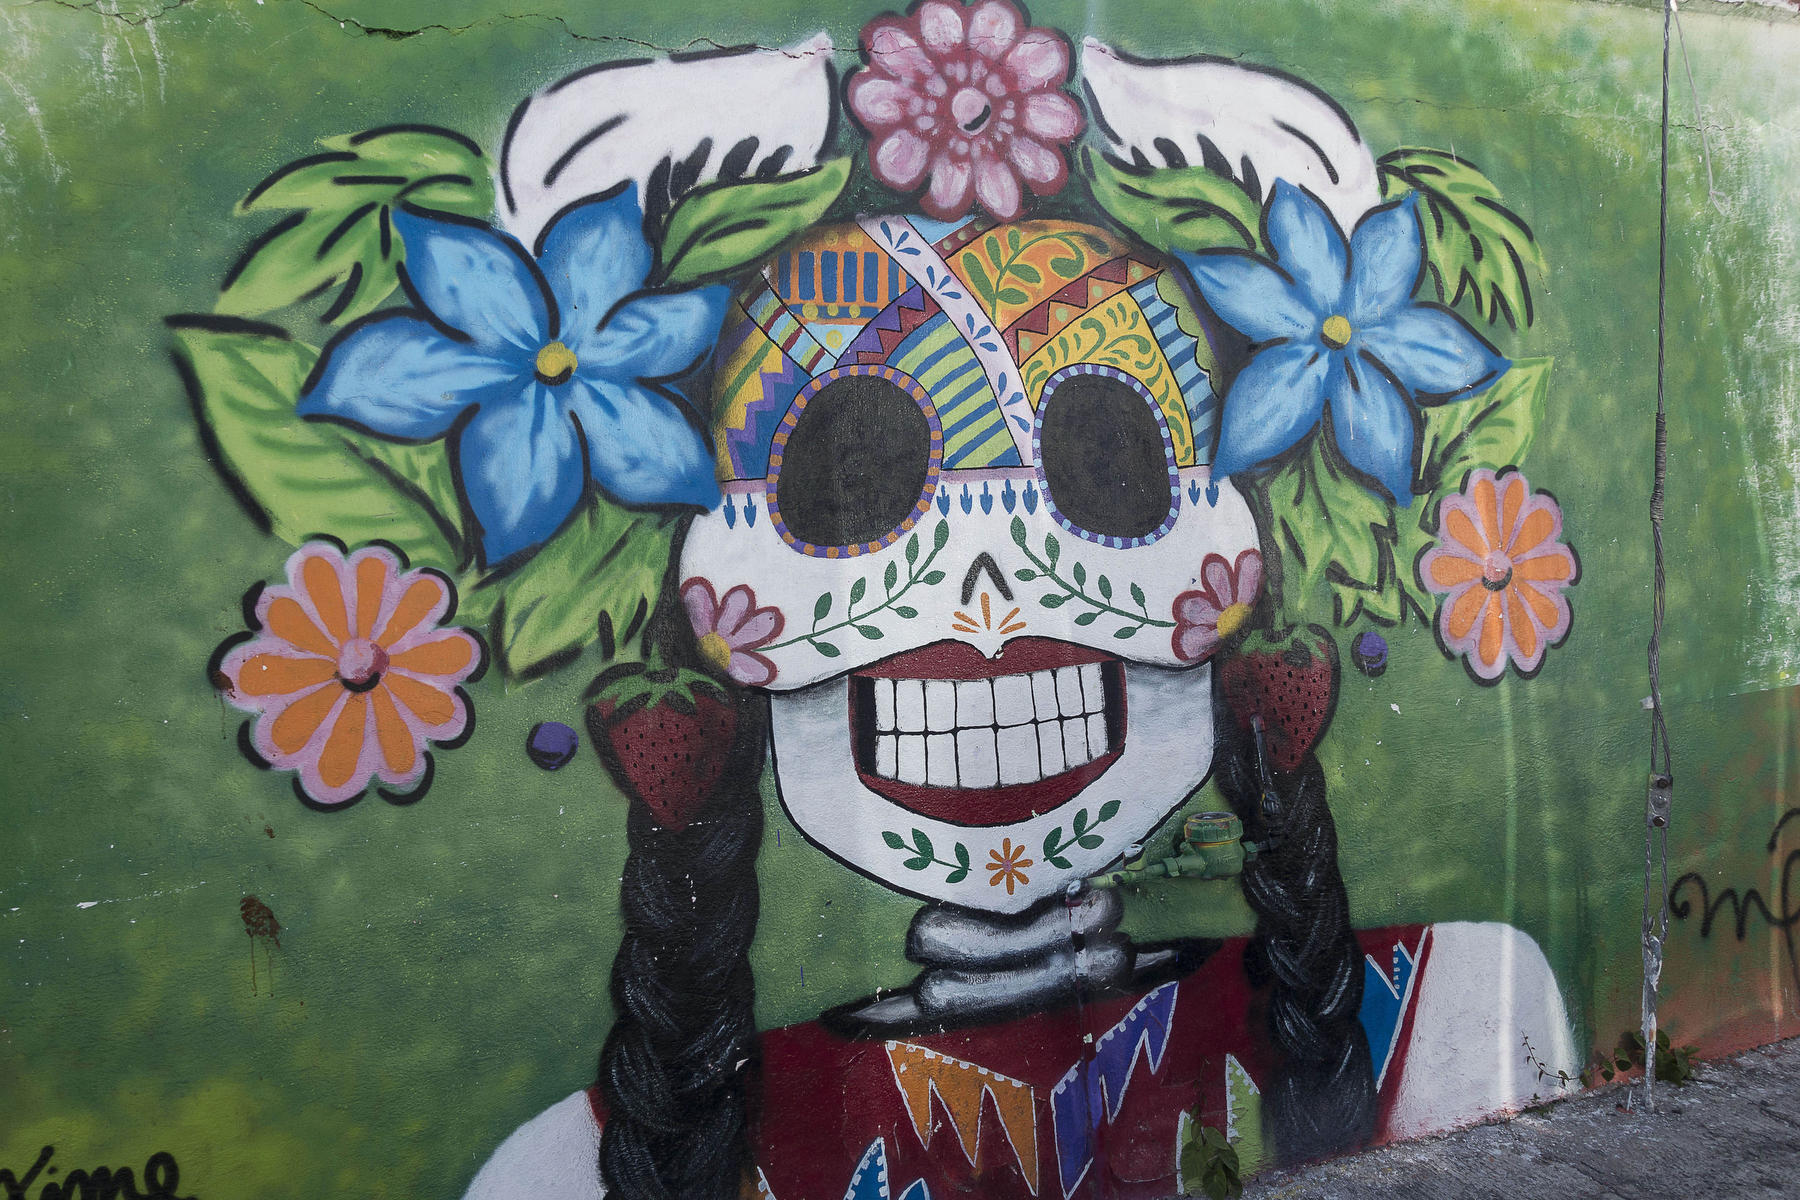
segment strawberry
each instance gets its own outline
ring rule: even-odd
[[[1321,738],[1331,718],[1337,696],[1338,660],[1335,644],[1329,634],[1317,624],[1283,630],[1255,630],[1219,668],[1220,692],[1238,726],[1249,732],[1254,717],[1261,717],[1265,749],[1271,769],[1283,773],[1296,769]]]
[[[696,672],[681,670],[648,671],[637,665],[609,673],[596,683],[596,695],[586,717],[591,739],[614,781],[627,796],[646,805],[660,825],[672,831],[684,830],[703,803],[714,794],[733,748],[738,719],[737,708],[714,681]]]

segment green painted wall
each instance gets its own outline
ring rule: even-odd
[[[480,0],[9,3],[0,8],[0,663],[0,1166],[22,1171],[47,1142],[67,1167],[177,1155],[183,1188],[202,1196],[451,1195],[518,1122],[588,1081],[604,1027],[625,811],[590,754],[547,776],[519,752],[534,722],[578,719],[583,669],[511,686],[494,671],[472,689],[478,735],[441,758],[433,792],[415,808],[370,804],[328,818],[297,806],[287,778],[248,770],[203,664],[240,622],[243,588],[277,574],[287,548],[253,528],[204,459],[161,318],[204,307],[254,229],[229,213],[250,185],[324,136],[409,120],[449,125],[494,148],[519,97],[587,62],[706,41],[788,43],[822,25],[847,46],[869,12],[835,3],[694,6],[544,3],[539,14],[498,17]],[[1032,18],[1149,54],[1203,51],[1281,65],[1337,96],[1373,147],[1424,144],[1466,152],[1532,222],[1549,264],[1529,336],[1498,336],[1503,351],[1556,356],[1551,398],[1527,465],[1534,484],[1554,490],[1583,564],[1573,633],[1536,678],[1477,689],[1418,623],[1388,633],[1393,658],[1378,680],[1348,673],[1324,761],[1357,923],[1501,919],[1534,935],[1557,971],[1584,1047],[1636,1022],[1651,561],[1647,517],[1655,368],[1659,20],[1654,7],[1594,3],[1045,3]],[[1800,27],[1785,15],[1696,4],[1684,16],[1701,115],[1678,74],[1670,172],[1668,610],[1662,669],[1678,777],[1669,871],[1780,899],[1794,824],[1772,850],[1769,832],[1795,801],[1800,716],[1800,216],[1796,216]],[[771,797],[757,965],[760,1024],[781,1025],[909,976],[899,939],[914,903],[841,870],[799,838]],[[1727,911],[1703,938],[1696,915],[1673,923],[1663,991],[1675,1037],[1715,1050],[1793,1032],[1800,987],[1792,943],[1758,915],[1736,940]],[[1248,932],[1241,902],[1199,914],[1164,891],[1129,902],[1128,927],[1143,934]],[[238,905],[246,893],[267,901],[284,929],[271,960],[247,945]],[[1710,136],[1712,203],[1699,126]]]

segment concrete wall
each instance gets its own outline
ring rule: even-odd
[[[1468,1123],[1568,1091],[1639,1022],[1656,348],[1661,11],[1637,4],[1400,2],[919,8],[555,5],[508,15],[480,2],[110,1],[0,9],[0,324],[5,327],[4,828],[0,918],[0,1181],[12,1196],[388,1195],[1164,1196],[1199,1187],[1227,1141],[1245,1170]],[[1660,691],[1675,762],[1661,1019],[1676,1043],[1714,1054],[1798,1031],[1800,537],[1793,17],[1782,8],[1696,4],[1682,13],[1669,130],[1667,599]]]

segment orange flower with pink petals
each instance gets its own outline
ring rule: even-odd
[[[1446,497],[1440,508],[1439,543],[1419,558],[1418,573],[1426,589],[1447,597],[1439,612],[1438,634],[1447,652],[1465,655],[1470,672],[1482,683],[1498,680],[1510,660],[1527,677],[1540,669],[1547,649],[1564,641],[1570,629],[1573,613],[1561,590],[1576,583],[1580,567],[1572,549],[1561,542],[1562,514],[1553,497],[1541,492],[1534,494],[1524,476],[1511,468],[1498,475],[1486,468],[1472,472],[1462,493]]]
[[[254,601],[254,630],[222,645],[212,674],[230,704],[255,715],[249,744],[271,768],[295,771],[303,798],[322,807],[342,805],[358,797],[376,779],[396,791],[389,799],[414,800],[430,779],[429,744],[454,743],[470,727],[470,708],[460,685],[477,677],[485,664],[482,644],[471,632],[439,624],[454,610],[455,592],[449,580],[430,570],[408,570],[395,552],[374,546],[347,556],[334,543],[311,542],[297,550],[286,563],[287,584],[264,588]]]

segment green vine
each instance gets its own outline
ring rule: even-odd
[[[1092,831],[1116,816],[1120,807],[1119,800],[1109,800],[1100,807],[1097,818],[1089,824],[1089,811],[1084,807],[1077,811],[1072,822],[1069,836],[1065,839],[1060,824],[1047,833],[1042,844],[1042,853],[1045,861],[1061,869],[1070,869],[1072,865],[1063,853],[1075,846],[1090,850],[1099,848],[1105,840]]]
[[[890,848],[901,851],[911,850],[913,854],[902,863],[903,868],[914,871],[922,871],[934,864],[951,869],[943,882],[956,885],[966,879],[971,870],[970,853],[964,843],[956,842],[952,851],[955,861],[951,862],[937,857],[932,841],[922,830],[915,828],[911,830],[913,840],[911,847],[896,831],[884,831],[882,835],[884,841]]]
[[[1114,631],[1113,636],[1121,640],[1131,638],[1146,627],[1173,628],[1175,622],[1151,617],[1147,609],[1147,596],[1136,582],[1129,585],[1129,595],[1139,611],[1135,612],[1112,603],[1116,589],[1108,576],[1100,573],[1093,578],[1098,597],[1087,592],[1088,572],[1079,561],[1072,564],[1068,579],[1057,572],[1061,548],[1059,539],[1046,532],[1042,556],[1030,549],[1024,520],[1015,516],[1011,524],[1011,538],[1034,567],[1015,570],[1015,578],[1024,583],[1043,578],[1061,588],[1062,592],[1043,595],[1039,602],[1044,608],[1057,609],[1073,599],[1092,610],[1074,616],[1075,625],[1090,626],[1103,615],[1110,613],[1129,623]]]
[[[886,636],[880,628],[866,623],[869,617],[891,608],[898,617],[909,620],[918,616],[917,609],[896,603],[918,582],[932,587],[944,580],[945,572],[931,568],[933,562],[948,541],[948,523],[940,521],[933,532],[933,547],[923,560],[919,562],[919,538],[916,532],[911,535],[905,549],[907,575],[904,583],[900,583],[898,563],[889,561],[883,579],[885,597],[858,614],[856,607],[868,593],[868,579],[859,577],[850,587],[845,619],[820,627],[830,614],[834,603],[831,592],[821,593],[815,600],[812,631],[760,648],[765,652],[805,642],[827,658],[836,658],[843,652],[835,643],[821,640],[828,635],[851,627],[866,640],[877,641]]]

